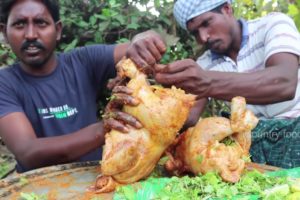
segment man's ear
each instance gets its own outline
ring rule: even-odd
[[[233,16],[233,9],[231,5],[232,4],[227,3],[223,6],[222,10],[225,14]]]
[[[56,40],[59,41],[60,41],[62,33],[62,23],[60,20],[56,22],[55,25],[57,33]]]
[[[7,38],[6,29],[6,25],[4,23],[0,23],[0,31],[3,35],[5,42],[8,42]]]

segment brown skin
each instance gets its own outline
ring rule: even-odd
[[[200,115],[203,110],[208,97],[229,101],[235,96],[242,96],[246,98],[248,103],[253,104],[270,104],[290,100],[294,98],[297,84],[299,56],[289,53],[282,52],[272,55],[266,62],[266,69],[258,72],[250,73],[234,73],[210,71],[203,71],[194,60],[188,59],[173,62],[165,66],[159,65],[154,66],[156,73],[155,77],[157,81],[165,85],[174,85],[194,94],[198,95],[198,99],[202,102],[195,106],[188,122],[190,124],[195,124]],[[205,45],[213,51],[227,55],[235,61],[239,51],[241,42],[242,32],[240,25],[234,17],[231,5],[227,4],[222,8],[221,13],[208,12],[194,18],[187,23],[187,28],[196,38],[197,42],[201,45]]]
[[[0,118],[0,135],[7,146],[21,163],[26,167],[30,169],[51,165],[70,162],[76,160],[80,157],[89,152],[104,144],[104,133],[103,122],[97,122],[67,135],[45,138],[37,138],[32,126],[24,113],[20,112],[14,112]],[[54,51],[57,43],[61,37],[62,25],[60,21],[54,22],[52,17],[48,10],[40,1],[34,0],[28,0],[26,1],[17,1],[13,6],[9,15],[7,24],[2,24],[1,28],[6,39],[21,62],[21,66],[27,73],[38,76],[50,74],[56,67],[57,62]],[[144,65],[149,65],[149,61],[153,62],[160,58],[159,56],[166,48],[162,41],[156,33],[149,31],[144,34],[140,34],[136,36],[137,40],[130,43],[117,45],[114,52],[114,60],[116,64],[122,57],[126,55],[131,58],[137,63],[144,63]],[[31,43],[31,48],[21,48],[24,43],[36,42],[41,45],[41,49]],[[147,43],[155,44],[160,41],[158,46],[146,47]],[[146,60],[140,55],[147,55],[151,60]],[[117,90],[118,94],[123,91]],[[110,126],[114,128],[114,123]]]

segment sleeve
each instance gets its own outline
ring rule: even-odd
[[[264,62],[266,63],[267,59],[272,55],[281,52],[293,53],[299,56],[300,54],[300,36],[296,26],[294,22],[291,18],[284,14],[280,13],[275,13],[277,14],[272,14],[267,18],[268,22],[266,28],[266,32],[264,41],[265,49],[265,58]]]
[[[90,45],[88,46],[87,46],[75,49],[71,54],[73,54],[72,57],[76,57],[83,67],[87,70],[90,75],[94,79],[95,83],[99,88],[103,88],[105,87],[108,80],[108,79],[113,78],[116,76],[116,70],[114,60],[114,53],[115,45]]]
[[[0,118],[5,116],[13,112],[23,112],[23,109],[21,104],[13,87],[9,87],[9,86],[7,83],[7,81],[3,81],[1,77],[0,78]]]

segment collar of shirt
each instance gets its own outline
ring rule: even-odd
[[[242,35],[241,48],[243,48],[247,42],[249,37],[249,32],[247,22],[243,19],[239,19],[238,21],[240,24],[242,28]],[[215,52],[211,51],[212,59],[213,60],[215,60],[223,57],[224,56],[223,54],[219,54]]]

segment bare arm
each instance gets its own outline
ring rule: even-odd
[[[278,53],[269,58],[266,64],[266,69],[261,71],[249,74],[247,73],[231,73],[213,72],[211,71],[207,72],[210,78],[212,83],[209,89],[208,95],[215,98],[230,101],[233,97],[238,95],[246,98],[248,103],[255,104],[266,104],[280,102],[293,99],[296,91],[298,76],[298,56],[287,53]]]
[[[104,135],[101,122],[93,124],[89,126],[68,135],[44,138],[37,138],[31,125],[26,116],[22,113],[16,112],[17,113],[12,113],[0,118],[0,134],[8,148],[24,166],[30,169],[51,165],[74,161],[83,155],[91,151],[104,144]]]
[[[114,61],[116,65],[122,58],[123,57],[125,56],[128,48],[130,44],[131,43],[125,43],[121,44],[117,44],[114,51]]]
[[[165,67],[157,66],[156,71],[156,79],[161,83],[167,85],[175,85],[191,93],[197,94],[199,98],[208,97],[230,101],[235,96],[244,96],[249,104],[269,104],[293,99],[296,90],[298,73],[299,57],[293,54],[287,53],[278,53],[271,56],[266,63],[266,69],[252,73],[231,73],[227,72],[205,71],[200,68],[194,61],[189,59],[175,62],[170,64]]]

